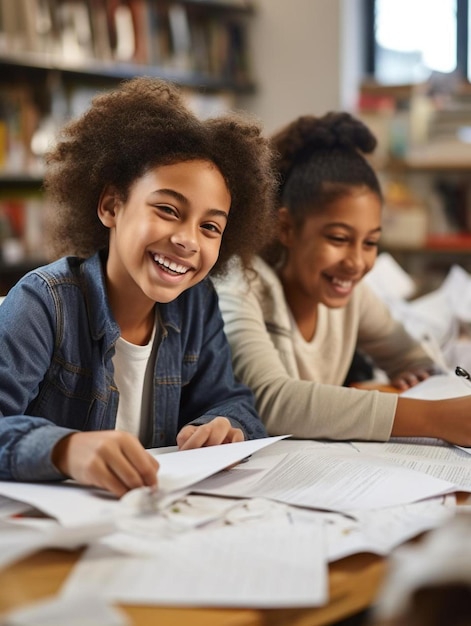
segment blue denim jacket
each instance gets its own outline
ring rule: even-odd
[[[114,429],[119,395],[114,382],[112,359],[120,330],[109,308],[101,260],[98,254],[86,260],[69,257],[30,272],[11,289],[0,308],[0,480],[50,480],[62,478],[51,462],[51,451],[57,441],[73,430],[84,431]],[[161,339],[155,364],[153,410],[153,432],[149,447],[175,445],[177,432],[187,423],[202,424],[219,415],[228,417],[234,426],[242,429],[247,438],[265,437],[266,432],[256,412],[251,391],[234,380],[230,350],[225,336],[216,294],[210,280],[206,279],[171,302],[157,305]]]

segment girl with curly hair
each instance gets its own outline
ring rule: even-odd
[[[8,293],[0,309],[0,479],[20,481],[74,479],[83,484],[98,486],[120,496],[132,488],[156,485],[158,463],[144,448],[177,444],[184,449],[266,436],[265,430],[255,410],[251,391],[235,381],[216,294],[208,275],[224,273],[229,257],[240,254],[244,267],[269,234],[275,185],[270,148],[258,125],[247,117],[231,114],[203,122],[190,112],[179,89],[163,81],[137,77],[95,98],[85,115],[68,123],[46,158],[45,190],[49,209],[48,228],[53,254],[60,258],[27,274]]]
[[[254,391],[257,408],[270,434],[290,433],[301,438],[387,440],[392,436],[438,437],[465,446],[471,446],[471,397],[431,401],[400,397],[399,393],[438,370],[421,347],[390,314],[387,308],[361,280],[375,263],[381,232],[382,195],[377,177],[366,157],[376,147],[376,139],[361,121],[344,112],[331,112],[322,117],[304,116],[295,120],[272,137],[272,145],[278,156],[279,177],[277,235],[256,260],[253,276],[246,280],[235,267],[230,279],[217,284],[226,332],[231,345],[235,374]],[[344,384],[357,347],[387,373],[398,394],[350,388]]]

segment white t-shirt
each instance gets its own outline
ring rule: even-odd
[[[115,354],[112,360],[114,367],[114,379],[119,392],[119,400],[116,423],[116,429],[135,434],[144,445],[149,439],[152,423],[153,377],[156,349],[156,322],[154,326],[151,338],[148,344],[144,346],[132,344],[120,337],[117,342]]]

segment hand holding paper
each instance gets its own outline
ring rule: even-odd
[[[116,430],[111,431],[75,432],[59,441],[53,449],[52,460],[55,466],[65,475],[76,480],[82,484],[102,488],[119,497],[131,489],[146,486],[152,487],[157,485],[157,476],[158,464],[156,460],[149,456],[137,438],[129,433]]]

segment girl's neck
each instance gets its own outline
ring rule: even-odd
[[[147,298],[132,298],[129,294],[119,290],[114,289],[108,284],[108,295],[110,306],[116,321],[120,328],[121,333],[121,337],[130,343],[137,345],[147,345],[151,337],[155,321],[155,303]]]
[[[126,320],[122,319],[117,321],[120,327],[121,333],[121,337],[130,343],[142,346],[148,344],[151,338],[155,322],[155,318],[154,309],[152,309],[151,313],[145,318],[139,320],[135,319],[130,319]]]

